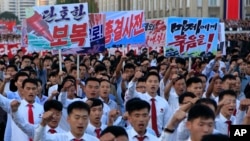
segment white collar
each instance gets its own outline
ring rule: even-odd
[[[129,133],[132,138],[137,138],[135,137],[139,136],[137,132],[136,132],[132,126],[131,127],[129,130],[131,131]],[[147,129],[144,135],[146,138],[149,138],[149,132],[148,134]]]

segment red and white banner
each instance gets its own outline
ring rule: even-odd
[[[21,50],[25,53],[23,54],[28,54],[28,51],[26,49],[28,48],[21,47],[21,44],[20,43],[12,44],[1,44],[0,42],[0,56],[2,55],[6,55],[4,54],[8,55],[9,59],[10,58],[14,57],[17,53],[18,50],[21,49],[23,49]]]

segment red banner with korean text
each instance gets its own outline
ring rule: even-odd
[[[89,34],[91,47],[87,48],[83,47],[81,48],[76,48],[62,49],[62,54],[93,54],[103,52],[105,49],[105,28],[106,16],[105,14],[97,13],[89,13]],[[58,54],[58,50],[52,50],[53,54]]]
[[[85,47],[90,47],[89,24],[88,7],[88,3],[76,3],[74,4],[53,5],[45,6],[37,6],[30,8],[26,8],[27,35],[28,39],[28,50],[30,51],[53,50],[74,48]]]
[[[143,26],[143,23],[145,23],[144,12],[145,11],[139,10],[135,11],[125,11],[109,12],[105,12],[106,16],[105,35],[105,43],[107,48],[109,48],[116,45],[121,45],[136,44],[140,44],[145,42],[145,30]]]
[[[0,43],[0,56],[3,55],[8,55],[9,59],[10,58],[14,57],[17,53],[18,50],[23,49],[21,50],[25,53],[23,54],[28,54],[28,51],[26,49],[28,48],[21,47],[21,44],[19,43],[10,44],[6,44]]]
[[[165,20],[161,19],[147,19],[145,25],[146,41],[147,48],[148,47],[155,48],[160,47],[164,47],[166,43],[166,32],[167,26]]]

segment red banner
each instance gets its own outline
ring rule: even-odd
[[[147,47],[152,47],[150,48],[165,46],[166,40],[166,27],[167,29],[166,25],[165,20],[158,19],[156,20],[146,20],[145,26],[146,38],[146,43]]]
[[[8,55],[9,58],[11,58],[16,55],[18,50],[21,49],[23,49],[21,50],[25,53],[23,54],[27,54],[28,53],[26,49],[26,48],[21,47],[21,45],[19,44],[0,44],[0,56],[2,55],[6,55],[4,54]]]
[[[242,0],[224,0],[225,8],[224,7],[225,11],[224,9],[225,19],[227,19],[236,20],[241,19],[242,15]]]
[[[1,20],[0,18],[0,25],[3,25],[7,28],[9,32],[12,32],[15,25],[16,25],[16,21],[12,20]]]

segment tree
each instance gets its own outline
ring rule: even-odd
[[[87,4],[88,2],[88,7],[89,13],[98,13],[99,11],[98,5],[96,1],[94,0],[86,0]]]
[[[14,14],[11,12],[6,11],[2,13],[0,13],[0,19],[7,20],[15,20],[18,25],[19,22],[18,17]]]

